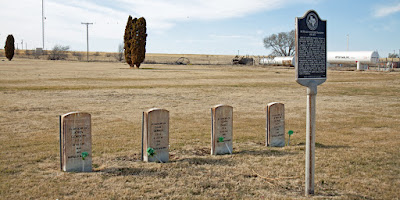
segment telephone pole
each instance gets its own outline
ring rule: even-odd
[[[86,25],[87,31],[87,62],[89,62],[89,39],[88,26],[93,24],[94,23],[82,22],[80,23]]]
[[[45,20],[44,13],[44,0],[42,0],[42,38],[43,46],[42,47],[44,51],[44,18]]]

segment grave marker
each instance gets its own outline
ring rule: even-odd
[[[303,17],[296,18],[296,35],[295,39],[296,47],[296,63],[295,67],[296,73],[296,81],[300,84],[307,87],[307,106],[306,137],[305,190],[305,195],[307,196],[314,193],[315,156],[315,108],[316,102],[317,86],[325,82],[327,77],[326,68],[327,55],[326,52],[326,20],[321,20],[317,13],[313,10],[310,10],[305,13]]]
[[[228,154],[232,154],[233,148],[232,149],[233,129],[233,107],[226,105],[215,105],[211,110],[212,125],[211,136],[211,155]]]
[[[61,170],[69,172],[92,172],[92,150],[91,121],[91,116],[89,113],[77,112],[71,112],[60,116],[60,152]]]
[[[266,146],[277,147],[284,147],[285,145],[285,121],[284,104],[275,102],[268,104],[265,110],[266,110]]]
[[[143,112],[142,137],[142,160],[148,162],[162,162],[164,163],[169,161],[169,110],[154,108],[147,111]]]

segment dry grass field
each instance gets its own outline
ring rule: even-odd
[[[147,53],[146,57],[144,62],[150,64],[175,64],[180,58],[185,57],[185,63],[191,64],[202,65],[230,65],[235,55],[214,55],[192,54],[169,54],[151,53]],[[89,62],[119,62],[119,54],[114,52],[89,52]],[[48,50],[44,51],[44,55],[35,56],[35,50],[16,50],[15,53],[14,58],[37,59],[48,60],[49,56],[52,52],[52,50]],[[87,56],[86,52],[74,51],[65,52],[67,61],[87,61]],[[0,49],[0,58],[5,58],[5,53],[4,49]],[[257,59],[259,57],[254,57]],[[124,58],[122,55],[122,59]]]
[[[304,197],[306,89],[294,81],[294,68],[276,67],[213,65],[177,65],[143,64],[139,70],[130,68],[125,63],[30,60],[17,58],[12,61],[0,61],[0,199],[151,199],[155,198],[182,199],[310,199]],[[317,103],[316,158],[315,192],[314,199],[400,199],[400,72],[365,72],[328,70],[328,81],[318,87]],[[61,173],[59,159],[58,116],[71,111],[81,111],[92,113],[93,173]],[[145,163],[140,161],[141,135],[141,117],[143,111],[155,107],[164,108],[170,111],[170,163]],[[234,132],[233,155],[210,156],[211,107],[221,103],[234,106]],[[286,131],[294,130],[291,140],[291,146],[280,148],[265,147],[265,118],[264,107],[271,102],[281,102],[285,104]]]

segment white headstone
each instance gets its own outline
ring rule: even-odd
[[[211,142],[211,155],[228,154],[232,154],[233,126],[233,107],[226,105],[215,105],[211,110],[212,121]]]
[[[63,171],[72,172],[92,172],[92,150],[91,121],[91,115],[88,113],[75,112],[71,112],[60,116],[60,139],[61,167]]]
[[[266,110],[266,146],[277,147],[284,147],[285,145],[285,121],[284,104],[275,102],[268,104],[265,110]]]
[[[169,111],[164,109],[153,108],[143,113],[142,141],[142,160],[148,162],[162,162],[164,163],[169,161]]]

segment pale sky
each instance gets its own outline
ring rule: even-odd
[[[399,54],[400,46],[400,0],[356,0],[352,1],[344,0],[116,0],[112,1],[104,0],[44,0],[45,26],[45,49],[51,49],[55,44],[69,46],[71,50],[86,51],[86,26],[80,22],[91,22],[95,24],[89,26],[89,39],[90,51],[115,52],[123,41],[124,30],[128,16],[139,17],[145,17],[147,21],[147,31],[148,35],[146,48],[148,53],[208,54],[215,54],[236,55],[238,51],[242,55],[268,55],[271,51],[264,48],[263,43],[263,38],[271,34],[289,31],[295,28],[295,17],[301,17],[308,9],[316,10],[322,19],[327,20],[327,41],[328,51],[344,51],[347,47],[347,35],[349,35],[349,49],[355,51],[366,50],[377,50],[382,58],[395,51]],[[0,0],[0,48],[4,48],[5,40],[8,34],[13,34],[20,50],[23,39],[24,48],[32,49],[42,46],[42,0]]]

